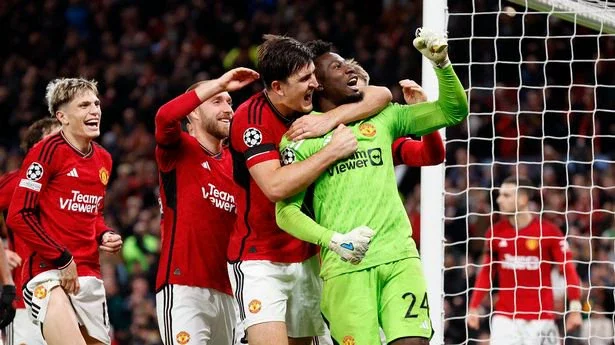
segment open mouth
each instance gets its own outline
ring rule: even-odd
[[[91,120],[85,121],[85,123],[86,127],[90,130],[95,131],[99,129],[99,120],[95,119],[93,119]]]
[[[354,91],[359,91],[358,82],[358,78],[357,76],[353,76],[348,80],[347,85],[348,87]]]
[[[304,101],[308,103],[311,103],[312,102],[312,98],[313,92],[311,92],[307,94],[304,97]]]

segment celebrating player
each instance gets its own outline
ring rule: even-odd
[[[413,167],[436,165],[442,163],[445,157],[445,148],[441,137],[438,131],[434,131],[421,137],[420,141],[407,137],[398,138],[393,144],[392,148],[394,165],[399,165],[403,164]],[[415,104],[427,101],[427,97],[421,86],[412,80],[404,79],[399,82],[401,87],[406,104]],[[357,86],[362,87],[369,85],[369,75],[361,65],[353,59],[344,61],[352,68],[358,77]],[[313,41],[310,45],[316,57],[332,50],[332,44],[322,41]]]
[[[8,215],[8,226],[22,239],[33,252],[24,264],[28,269],[25,275],[24,299],[32,320],[41,326],[43,335],[48,344],[110,344],[109,327],[104,288],[101,278],[98,250],[114,253],[121,249],[121,237],[106,227],[102,214],[103,202],[112,164],[110,154],[92,140],[100,135],[101,110],[96,82],[75,78],[59,78],[48,83],[46,96],[49,112],[61,122],[61,132],[48,137],[35,146],[27,153],[19,173],[20,180],[13,196]]]
[[[420,31],[414,45],[434,63],[439,82],[440,97],[437,101],[404,106],[391,104],[374,117],[350,125],[359,142],[359,148],[353,155],[329,168],[308,190],[277,204],[277,222],[282,229],[301,239],[321,246],[323,289],[321,309],[329,324],[333,339],[341,344],[376,344],[380,342],[379,327],[383,329],[388,343],[396,345],[427,344],[432,332],[428,309],[426,287],[416,246],[410,237],[412,230],[397,191],[391,146],[395,138],[410,134],[424,134],[445,126],[452,126],[463,120],[468,114],[466,95],[448,59],[446,39],[427,31]],[[361,98],[360,90],[349,83],[356,77],[354,70],[337,54],[327,52],[315,57],[316,75],[323,89],[318,93],[319,104],[323,110]],[[282,158],[286,164],[304,160],[330,144],[331,135],[292,143],[284,139],[280,146]],[[367,233],[365,226],[375,231],[367,250],[364,239]],[[341,250],[330,245],[332,241],[339,242]]]
[[[13,231],[7,227],[8,248],[6,252],[14,283],[14,288],[21,293],[15,294],[15,300],[13,304],[16,309],[15,317],[12,323],[5,327],[3,331],[6,339],[9,344],[24,344],[41,345],[45,344],[39,327],[38,327],[31,322],[26,312],[23,296],[21,296],[22,282],[23,259],[28,257],[30,251],[25,244],[19,237],[14,235]],[[41,140],[50,135],[57,134],[60,128],[60,124],[56,118],[43,118],[33,123],[28,129],[22,144],[22,148],[26,153],[37,143]],[[0,212],[7,213],[12,196],[19,182],[19,171],[18,170],[4,174],[0,180]],[[3,302],[5,298],[4,293],[6,288],[3,288],[2,298]],[[0,253],[4,248],[0,247]]]
[[[278,228],[275,222],[275,201],[288,197],[307,187],[332,163],[353,153],[356,149],[357,141],[348,129],[340,125],[336,130],[328,147],[304,162],[295,166],[281,167],[277,146],[293,120],[312,110],[312,96],[318,85],[315,78],[311,51],[301,43],[289,37],[266,36],[266,41],[260,46],[258,63],[260,75],[265,84],[266,90],[253,96],[239,107],[231,124],[230,147],[233,157],[235,181],[241,188],[237,198],[238,218],[231,238],[228,252],[229,270],[233,291],[238,302],[240,315],[246,328],[250,345],[310,344],[311,337],[323,334],[324,326],[319,310],[320,280],[318,276],[319,263],[315,247],[292,237]],[[298,132],[308,136],[326,132],[344,122],[349,122],[376,112],[391,100],[391,92],[384,88],[370,87],[363,102],[346,105],[324,115],[322,122],[307,130],[299,127]]]
[[[222,141],[228,137],[230,121],[233,115],[231,95],[227,92],[238,90],[258,78],[258,74],[250,69],[238,68],[227,72],[218,79],[196,83],[186,92],[162,106],[156,116],[156,157],[160,173],[160,192],[164,213],[161,254],[157,277],[157,311],[161,336],[165,345],[190,343],[232,345],[237,318],[226,263],[226,253],[230,235],[236,216],[236,196],[232,173],[232,160],[227,146]],[[190,135],[182,131],[180,122],[187,119],[189,123]]]
[[[476,330],[479,326],[479,307],[485,295],[492,287],[492,280],[497,276],[499,283],[497,300],[491,320],[491,344],[559,344],[558,329],[554,322],[553,294],[551,279],[551,272],[554,266],[563,272],[566,280],[570,312],[566,321],[566,330],[573,330],[581,325],[580,280],[575,267],[569,247],[560,229],[551,223],[533,215],[528,211],[534,188],[530,180],[522,177],[513,177],[506,178],[501,185],[497,201],[500,211],[504,217],[487,231],[485,248],[484,261],[477,278],[469,306],[468,326]]]

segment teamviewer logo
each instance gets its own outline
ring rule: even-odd
[[[368,157],[372,166],[379,166],[383,164],[382,153],[380,148],[375,148],[367,150]]]

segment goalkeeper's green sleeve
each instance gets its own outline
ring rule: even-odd
[[[421,103],[405,106],[410,113],[408,117],[412,123],[412,134],[421,135],[430,133],[439,128],[456,125],[466,118],[469,113],[467,98],[462,85],[454,71],[452,66],[450,65],[444,68],[435,68],[439,86],[439,96],[437,101]]]
[[[299,205],[296,201],[297,195],[295,197],[282,201],[276,203],[276,220],[279,227],[291,235],[301,240],[324,247],[328,246],[335,231],[325,228],[318,224],[311,218],[302,212]],[[301,192],[301,197],[306,192]]]

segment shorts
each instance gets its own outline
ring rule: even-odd
[[[254,325],[267,322],[285,322],[288,336],[294,338],[320,336],[324,335],[324,322],[320,313],[319,303],[322,283],[318,275],[320,265],[318,256],[314,256],[300,263],[278,263],[262,260],[242,261],[228,265],[230,279],[233,291],[239,307],[240,318],[246,329]]]
[[[559,333],[557,326],[553,320],[536,320],[514,319],[501,315],[496,314],[491,319],[491,336],[490,345],[553,345],[560,344]]]
[[[237,323],[237,317],[234,297],[213,289],[181,285],[169,284],[156,294],[156,306],[159,328],[163,344],[168,345],[198,344],[221,345],[235,344],[235,330]]]
[[[29,318],[27,310],[22,308],[16,310],[15,318],[11,324],[4,328],[4,345],[19,345],[23,344],[32,345],[46,345],[42,335],[40,327],[34,324]]]
[[[84,327],[89,335],[94,338],[105,344],[110,344],[110,328],[103,281],[95,277],[90,276],[78,277],[80,286],[79,292],[75,295],[67,294],[73,310],[80,326]],[[59,270],[50,270],[39,274],[33,278],[24,286],[23,291],[24,300],[28,314],[34,324],[40,327],[45,320],[50,291],[55,288],[60,288]]]
[[[418,258],[408,258],[358,271],[339,275],[324,281],[323,294],[321,304],[322,312],[328,323],[332,337],[338,344],[380,344],[381,340],[379,327],[383,330],[388,343],[404,337],[421,337],[430,339],[433,334],[429,313],[426,285],[423,274],[421,262]]]

